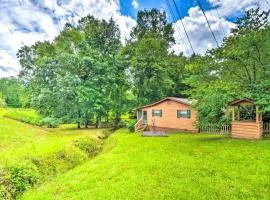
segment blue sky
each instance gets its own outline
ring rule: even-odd
[[[138,5],[140,10],[146,9],[150,9],[154,7],[154,8],[163,9],[168,13],[168,21],[173,22],[175,22],[171,15],[167,5],[166,0],[157,1],[155,0],[146,0],[148,1],[142,0],[137,0]],[[198,0],[175,0],[177,6],[183,18],[184,17],[188,15],[188,13],[189,9],[193,7],[198,6]],[[121,0],[120,3],[121,8],[120,10],[122,14],[131,16],[131,17],[135,19],[136,18],[137,10],[132,5],[133,0]],[[202,7],[203,7],[205,11],[212,10],[214,10],[214,12],[219,12],[215,10],[217,10],[219,6],[216,6],[212,4],[207,0],[201,0]],[[236,19],[243,14],[243,10],[239,10],[237,11],[231,15],[225,17],[230,21],[235,22]],[[176,8],[175,8],[172,0],[169,0],[170,4],[173,8],[175,15],[177,15],[176,10]]]
[[[48,40],[52,42],[62,29],[65,23],[76,23],[82,17],[90,14],[97,18],[107,20],[112,17],[119,26],[121,33],[121,40],[124,42],[129,36],[130,31],[136,24],[136,14],[139,10],[155,8],[165,10],[168,15],[168,21],[173,23],[175,34],[176,43],[172,48],[177,54],[182,52],[187,56],[191,54],[191,50],[184,33],[181,23],[177,14],[172,0],[169,1],[178,19],[173,18],[167,7],[166,0],[119,0],[89,0],[0,0],[0,77],[13,76],[18,74],[20,67],[16,54],[19,48],[24,45],[31,45],[38,41]],[[205,11],[214,33],[220,43],[224,37],[229,35],[230,31],[235,25],[234,23],[236,18],[242,15],[245,10],[258,5],[263,9],[270,9],[268,0],[200,0]],[[216,44],[208,29],[205,19],[198,5],[197,0],[175,0],[182,16],[182,21],[185,25],[196,53],[200,54],[204,54],[207,49],[215,48]]]

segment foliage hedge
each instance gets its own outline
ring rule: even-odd
[[[128,128],[130,132],[135,132],[135,128],[136,120],[132,120],[128,122],[127,127]]]
[[[107,139],[114,131],[114,129],[106,129],[104,130],[103,130],[101,134],[98,135],[98,138],[101,139]]]
[[[56,128],[60,125],[60,121],[58,119],[49,117],[45,118],[40,117],[35,111],[30,109],[22,110],[23,109],[17,110],[13,109],[9,111],[7,111],[4,115],[4,117],[10,118],[19,121],[33,125],[46,127],[49,128]]]
[[[0,199],[16,199],[20,195],[26,190],[31,187],[43,181],[52,176],[62,172],[66,171],[75,167],[83,163],[90,157],[96,156],[102,149],[102,141],[88,136],[76,140],[70,145],[66,147],[60,151],[45,156],[28,158],[25,162],[0,169]]]
[[[73,145],[81,150],[86,153],[90,157],[97,155],[101,150],[101,145],[96,142],[96,141],[92,139],[94,138],[88,137],[84,137],[86,138],[82,138],[74,141],[73,144]]]

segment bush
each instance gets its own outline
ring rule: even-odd
[[[33,125],[39,126],[43,126],[49,128],[55,128],[59,127],[60,123],[60,120],[56,118],[53,118],[49,117],[43,118],[37,114],[34,110],[28,109],[12,109],[4,114],[4,117],[10,118],[15,120],[19,121]]]
[[[29,110],[25,110],[13,109],[4,114],[4,117],[10,118],[15,120],[34,125],[40,126],[40,122],[41,118],[35,111],[30,109]]]
[[[80,164],[81,164],[88,159],[87,154],[83,152],[79,149],[71,145],[60,151],[55,154],[57,159],[57,160],[61,160],[65,161],[65,167],[67,170],[75,167]]]
[[[40,125],[43,126],[47,127],[48,128],[55,128],[59,127],[60,123],[60,120],[55,118],[47,117],[41,120],[40,121]]]
[[[101,146],[96,140],[91,137],[84,137],[86,138],[81,138],[77,140],[76,139],[73,143],[73,145],[76,147],[87,153],[87,154],[89,157],[97,155],[101,150]]]
[[[103,130],[101,134],[98,135],[98,138],[103,140],[108,138],[114,131],[114,129],[106,129],[104,130]]]
[[[101,143],[94,139],[90,137],[85,137],[74,141],[72,145],[66,147],[62,150],[42,157],[35,157],[31,158],[26,162],[15,166],[11,166],[1,169],[0,170],[0,199],[16,199],[19,195],[30,187],[47,178],[60,172],[64,172],[77,166],[87,160],[89,157],[97,155],[102,149]]]
[[[0,108],[5,108],[6,107],[6,103],[4,99],[0,98]]]
[[[28,188],[33,186],[40,180],[38,171],[36,167],[31,163],[27,162],[27,163],[20,164],[15,166],[10,166],[0,170],[0,192],[1,192],[0,196],[4,199],[14,199]]]
[[[136,120],[132,120],[128,122],[127,127],[128,128],[130,132],[135,132],[135,128]]]
[[[45,177],[57,174],[57,173],[65,171],[71,169],[80,164],[88,158],[87,155],[77,148],[73,146],[69,146],[58,152],[54,153],[50,155],[37,158],[35,157],[31,159],[32,163],[36,166],[37,166],[38,170],[43,177]]]

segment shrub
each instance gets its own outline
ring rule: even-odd
[[[47,127],[48,128],[55,128],[59,127],[60,123],[60,120],[56,118],[46,117],[47,118],[42,118],[44,119],[40,120],[40,125],[43,126]]]
[[[40,157],[36,157],[30,158],[27,162],[14,166],[9,166],[0,170],[0,199],[16,199],[19,195],[30,187],[47,178],[60,172],[63,172],[73,168],[87,160],[89,157],[97,155],[101,150],[101,143],[98,141],[90,137],[86,137],[75,140],[72,145],[66,146],[63,150],[44,156]]]
[[[103,140],[108,138],[114,131],[114,129],[106,129],[104,130],[103,130],[101,134],[98,135],[98,138]]]
[[[40,179],[38,171],[36,167],[32,163],[28,162],[26,163],[21,164],[14,166],[10,166],[0,170],[0,191],[1,193],[0,198],[2,195],[3,199],[14,199],[23,192],[30,187],[34,186]]]
[[[86,160],[88,159],[87,154],[82,151],[79,149],[71,145],[67,147],[60,151],[55,154],[57,159],[59,160],[63,160],[65,165],[66,170],[71,169],[78,165],[82,163]]]
[[[57,174],[57,173],[65,171],[71,169],[80,164],[87,159],[87,157],[86,153],[84,153],[79,149],[73,146],[68,146],[62,150],[53,154],[41,157],[35,157],[31,159],[32,163],[36,166],[37,166],[38,170],[43,177],[45,177]]]
[[[0,98],[0,108],[5,108],[6,107],[6,103],[4,99]]]
[[[15,120],[34,125],[40,126],[40,122],[41,118],[34,110],[26,110],[12,109],[4,114],[4,117],[10,118]]]
[[[128,128],[130,132],[135,132],[135,128],[136,120],[132,120],[128,122],[127,127]]]
[[[77,140],[74,141],[73,144],[75,146],[85,152],[86,152],[89,157],[97,155],[101,150],[101,146],[96,140],[91,137],[84,137],[86,138],[81,138]]]
[[[39,126],[43,126],[49,128],[55,128],[59,127],[60,123],[60,120],[56,118],[49,117],[43,118],[37,114],[34,110],[28,109],[14,109],[5,113],[4,116],[5,117],[9,118],[26,123],[33,125]]]

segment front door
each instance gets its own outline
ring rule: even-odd
[[[143,123],[146,124],[147,124],[147,111],[143,111]]]
[[[137,113],[137,120],[143,119],[142,118],[142,110],[138,110]]]

